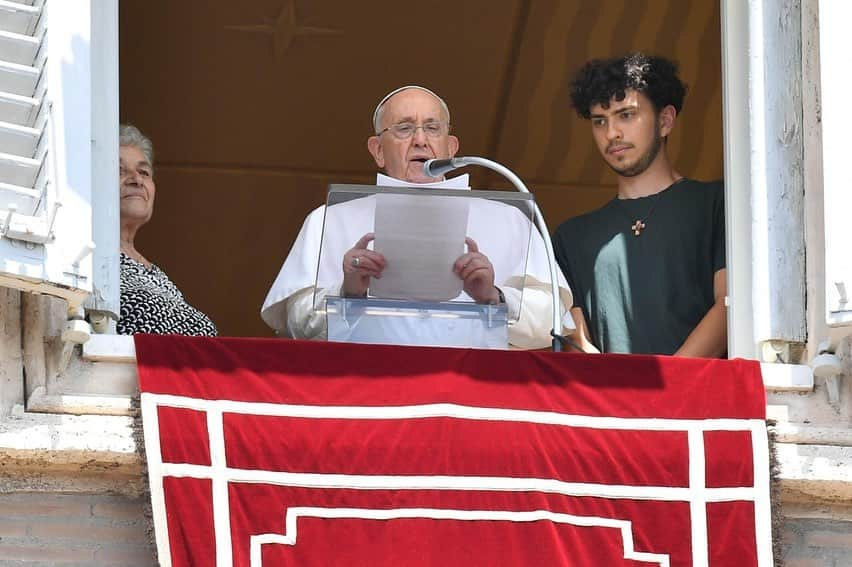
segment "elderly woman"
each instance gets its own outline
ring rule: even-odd
[[[135,248],[134,241],[137,231],[150,220],[153,212],[155,189],[153,177],[153,147],[151,141],[132,125],[120,125],[120,317],[116,327],[119,334],[145,333],[195,335],[217,335],[217,328],[206,315],[187,303],[181,293],[164,272],[146,258]]]

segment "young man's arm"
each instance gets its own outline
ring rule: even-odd
[[[727,316],[725,304],[725,298],[727,293],[726,278],[726,269],[720,269],[714,275],[714,292],[715,302],[679,349],[673,354],[677,356],[698,357],[719,357],[725,354],[727,350]]]
[[[578,307],[571,307],[570,312],[575,324],[576,329],[574,333],[571,337],[577,344],[581,348],[580,352],[591,353],[600,353],[600,351],[591,341],[589,336],[588,329],[583,313],[582,308]]]

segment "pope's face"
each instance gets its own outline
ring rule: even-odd
[[[455,156],[458,149],[458,138],[449,134],[449,123],[440,103],[435,97],[424,91],[417,89],[407,89],[396,94],[385,103],[381,117],[380,134],[368,138],[368,148],[378,167],[383,169],[388,176],[414,183],[434,182],[436,180],[426,176],[423,171],[423,163],[429,159],[446,159]],[[392,130],[385,130],[400,124],[410,124],[414,126],[413,134],[401,140]],[[429,134],[423,125],[429,126]]]

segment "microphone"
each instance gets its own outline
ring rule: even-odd
[[[533,211],[535,220],[540,230],[548,260],[551,283],[553,326],[551,331],[553,351],[562,351],[563,342],[571,342],[560,334],[562,326],[560,311],[561,300],[560,300],[557,274],[559,269],[557,265],[550,237],[549,230],[537,204],[533,200]],[[447,173],[456,169],[470,165],[476,165],[487,168],[500,174],[512,183],[516,190],[523,193],[531,193],[520,178],[505,166],[489,159],[473,156],[445,159],[431,159],[426,161],[423,166],[423,171],[428,177],[441,178]]]
[[[464,160],[466,158],[452,158],[448,159],[430,159],[425,162],[423,166],[423,170],[425,175],[432,178],[441,178],[451,171],[467,165]]]

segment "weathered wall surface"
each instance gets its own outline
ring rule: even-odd
[[[23,383],[21,341],[20,292],[7,288],[0,287],[0,420],[11,410],[14,403],[23,403]]]
[[[127,566],[144,567],[157,565],[154,548],[149,542],[141,499],[111,494],[69,494],[46,492],[16,492],[9,494],[0,494],[0,565]]]
[[[784,567],[847,567],[852,564],[852,522],[823,519],[795,518],[786,520],[781,536],[784,562]]]

